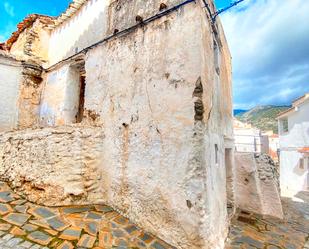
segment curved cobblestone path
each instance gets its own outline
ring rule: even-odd
[[[87,248],[104,249],[115,248],[124,249],[129,248],[136,249],[140,248],[159,249],[172,249],[172,247],[151,235],[146,233],[108,206],[103,205],[81,206],[50,208],[41,206],[28,202],[12,192],[6,183],[0,181],[0,249],[20,249],[29,248],[33,249],[44,248],[70,249],[75,248]]]
[[[111,208],[103,205],[81,206],[50,208],[41,206],[28,202],[17,195],[4,183],[0,181],[0,249],[22,249],[26,248],[37,249],[46,249],[51,248],[64,249],[83,248],[106,249],[116,248],[123,249],[129,248],[134,249],[142,248],[157,249],[172,249],[172,247],[140,229]],[[283,204],[285,219],[266,218],[259,215],[241,211],[233,218],[225,249],[309,249],[309,192],[298,194],[304,202],[295,202],[288,198],[283,199]]]
[[[283,209],[285,215],[284,220],[275,219],[241,211],[233,218],[228,240],[227,241],[226,249],[302,249],[304,248],[309,249],[309,192],[302,192],[297,196],[301,201],[293,201],[292,199],[282,198]]]

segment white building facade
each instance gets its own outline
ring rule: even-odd
[[[292,107],[283,113],[280,114],[278,118],[280,147],[280,174],[281,196],[294,196],[300,192],[309,190],[309,176],[308,172],[309,164],[309,93],[308,93],[293,102]]]
[[[251,124],[240,122],[239,120],[235,119],[234,120],[234,125],[233,123],[234,128],[235,150],[236,152],[255,153],[268,153],[269,149],[268,136],[263,136],[260,130],[254,127],[253,128]]]

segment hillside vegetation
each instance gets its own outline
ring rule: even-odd
[[[271,130],[275,133],[277,134],[278,132],[278,127],[276,118],[278,114],[284,111],[290,107],[288,106],[258,106],[248,111],[238,114],[234,116],[241,121],[249,123],[263,131]]]

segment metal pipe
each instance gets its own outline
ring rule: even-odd
[[[245,0],[239,0],[235,2],[234,2],[229,6],[219,10],[212,15],[212,21],[215,22],[217,16],[222,13],[226,11],[235,6],[244,1]]]
[[[183,2],[166,10],[159,13],[151,17],[146,19],[139,23],[123,30],[109,36],[85,48],[79,52],[62,60],[44,70],[47,72],[51,71],[53,68],[62,63],[66,61],[68,61],[81,54],[86,54],[88,50],[89,50],[95,47],[112,39],[112,38],[120,36],[128,33],[134,30],[139,27],[149,23],[166,15],[167,15],[172,12],[177,10],[183,6],[188,4],[192,2],[196,2],[196,0],[187,0]]]

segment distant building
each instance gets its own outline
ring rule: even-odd
[[[280,148],[280,176],[281,194],[284,196],[292,196],[301,191],[309,191],[309,176],[308,172],[309,164],[309,92],[303,96],[293,102],[292,107],[278,116],[278,117]]]
[[[274,162],[278,163],[279,161],[278,150],[279,152],[279,136],[278,134],[274,134],[273,131],[265,131],[267,132],[263,132],[263,136],[267,136],[268,140],[269,149],[268,153],[271,158],[272,158]]]
[[[244,123],[236,119],[234,119],[234,132],[235,146],[235,150],[238,152],[264,153],[268,153],[269,149],[268,138],[268,136],[263,136],[261,130],[260,130],[247,123]]]

